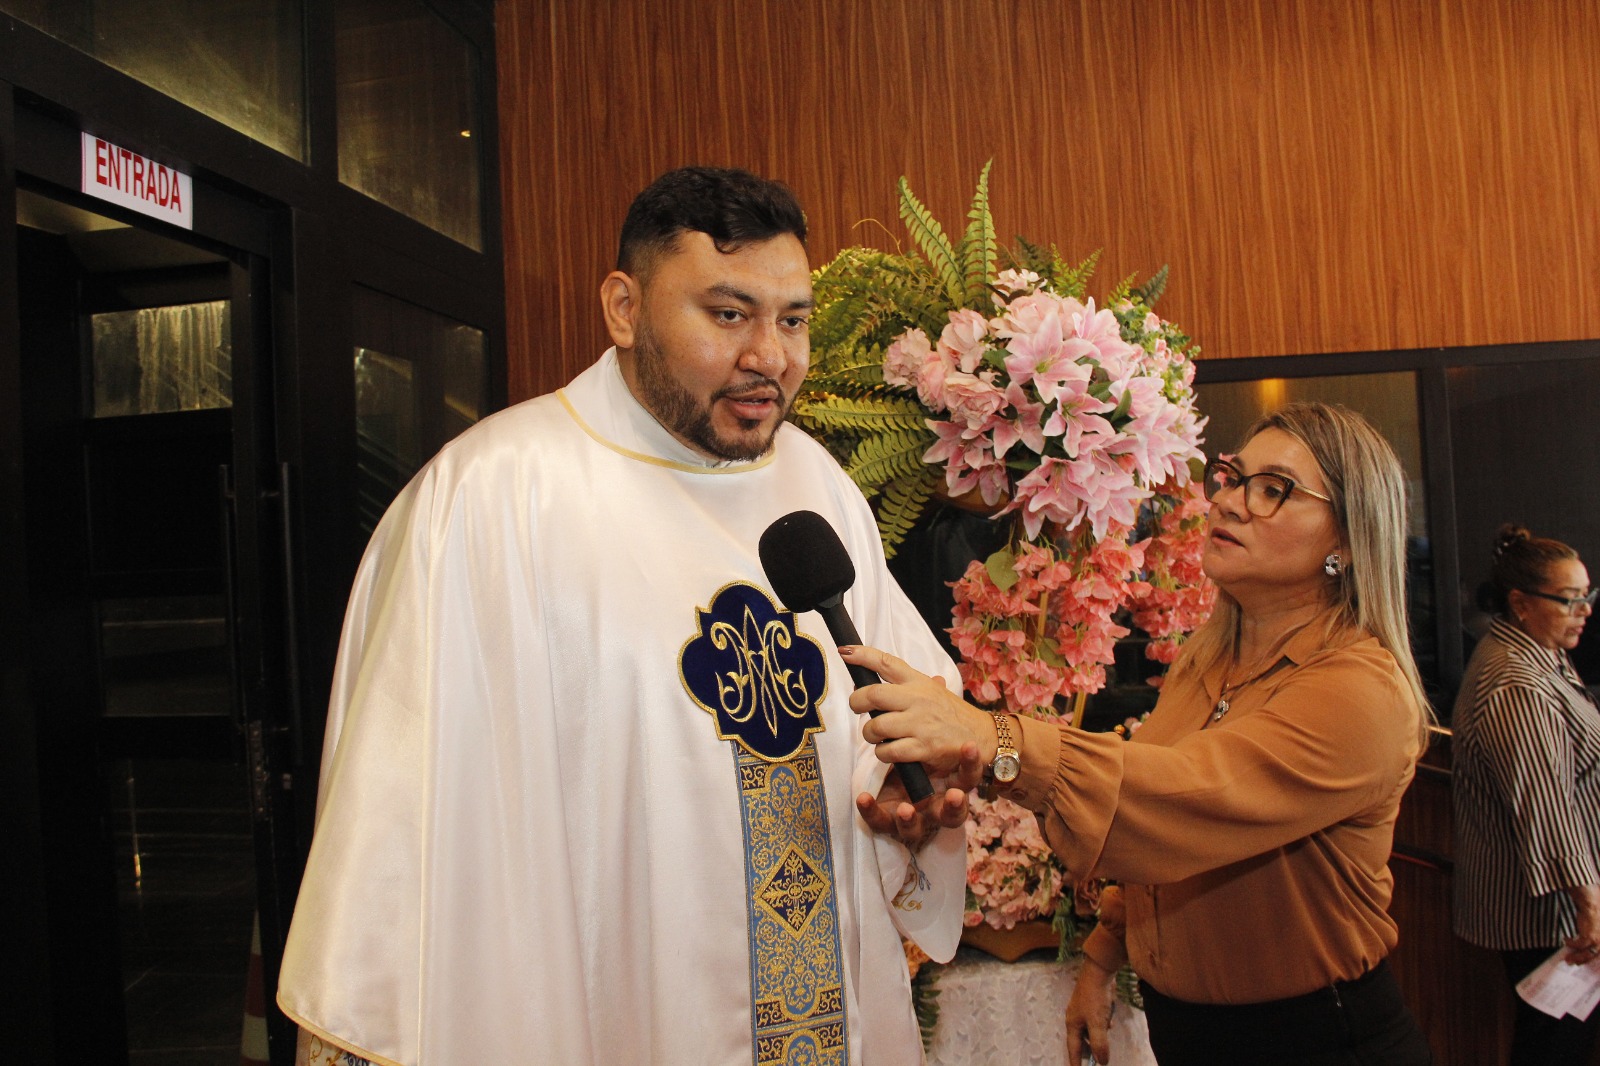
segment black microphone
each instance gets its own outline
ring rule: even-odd
[[[844,593],[854,584],[855,569],[846,548],[828,521],[811,510],[797,510],[778,519],[765,530],[759,541],[759,556],[771,586],[786,608],[796,614],[814,610],[821,614],[835,645],[858,645],[862,642],[842,602]],[[916,804],[932,795],[932,785],[919,762],[896,763],[909,798]],[[878,674],[860,665],[848,663],[848,670],[856,688],[881,683]]]

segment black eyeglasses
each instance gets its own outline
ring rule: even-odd
[[[1566,608],[1568,615],[1576,615],[1579,605],[1585,605],[1592,609],[1600,597],[1600,589],[1591,588],[1580,596],[1570,597],[1533,590],[1521,590],[1524,594],[1541,598],[1562,604]]]
[[[1265,518],[1273,516],[1293,493],[1298,492],[1331,504],[1331,498],[1299,484],[1289,477],[1273,472],[1260,472],[1246,476],[1225,459],[1213,458],[1205,466],[1203,489],[1206,500],[1214,500],[1223,490],[1242,489],[1246,511],[1253,515]]]

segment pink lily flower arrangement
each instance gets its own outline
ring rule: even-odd
[[[956,584],[952,633],[969,693],[978,701],[1045,718],[1078,717],[1082,697],[1103,688],[1116,643],[1131,631],[1116,620],[1132,607],[1134,623],[1155,638],[1153,658],[1169,663],[1182,636],[1208,614],[1213,598],[1198,568],[1196,469],[1205,461],[1199,445],[1204,422],[1193,406],[1193,363],[1182,352],[1183,338],[1151,311],[1124,297],[1113,309],[1055,291],[1034,270],[1008,269],[994,277],[989,316],[968,308],[952,309],[937,342],[915,326],[895,337],[883,354],[883,383],[915,392],[935,439],[922,458],[942,470],[946,496],[979,500],[997,516],[1013,515],[1017,528],[1013,546],[971,566]],[[1151,536],[1130,540],[1143,516],[1159,523]]]
[[[1019,241],[1002,269],[989,209],[985,166],[964,232],[953,241],[900,179],[900,213],[921,255],[850,247],[816,273],[811,372],[794,417],[830,447],[873,504],[887,554],[892,554],[937,499],[1008,522],[1008,543],[954,581],[951,635],[967,694],[980,705],[1081,726],[1086,697],[1105,688],[1117,646],[1137,629],[1149,636],[1145,655],[1170,664],[1183,638],[1210,613],[1216,594],[1199,569],[1206,506],[1199,492],[1205,419],[1195,410],[1193,345],[1184,332],[1152,310],[1166,283],[1165,269],[1140,287],[1126,280],[1099,302],[1085,291],[1096,257],[1072,267],[1054,250]],[[1009,928],[1018,921],[1057,914],[1068,885],[1028,812],[999,799],[975,803],[969,826],[968,924]]]
[[[1174,353],[1158,316],[1148,311],[1125,329],[1114,310],[1052,292],[1033,271],[1008,269],[993,281],[995,314],[987,319],[970,309],[954,310],[936,344],[918,327],[897,336],[883,355],[883,379],[886,385],[912,389],[931,414],[927,424],[937,438],[923,461],[943,465],[947,494],[955,498],[975,492],[999,514],[1019,513],[1028,540],[1037,540],[1047,525],[1065,534],[1086,525],[1097,542],[1114,527],[1133,528],[1141,506],[1163,486],[1182,488],[1192,479],[1191,462],[1205,462],[1199,444],[1203,422],[1192,406],[1193,363]],[[1126,317],[1135,305],[1125,299],[1120,307]]]

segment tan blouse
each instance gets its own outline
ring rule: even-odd
[[[1095,875],[1124,882],[1127,957],[1138,975],[1168,996],[1199,1003],[1249,1003],[1293,996],[1361,975],[1385,957],[1397,941],[1397,927],[1387,913],[1393,882],[1387,866],[1398,807],[1418,755],[1416,702],[1396,661],[1373,638],[1351,631],[1328,632],[1333,616],[1327,614],[1287,636],[1273,666],[1253,679],[1228,678],[1227,713],[1214,719],[1226,671],[1168,678],[1156,709],[1130,742],[1026,719],[1021,722],[1021,775],[1006,795],[1041,814],[1047,839],[1074,877]],[[1088,947],[1097,961],[1120,961],[1121,950],[1101,931]]]

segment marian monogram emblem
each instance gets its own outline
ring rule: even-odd
[[[697,609],[698,633],[685,644],[680,656],[680,672],[685,688],[696,703],[713,716],[718,738],[735,741],[748,752],[768,762],[786,761],[802,749],[809,734],[825,729],[817,709],[826,692],[827,671],[820,645],[795,630],[793,613],[779,609],[762,589],[736,582],[718,591],[708,608]]]

